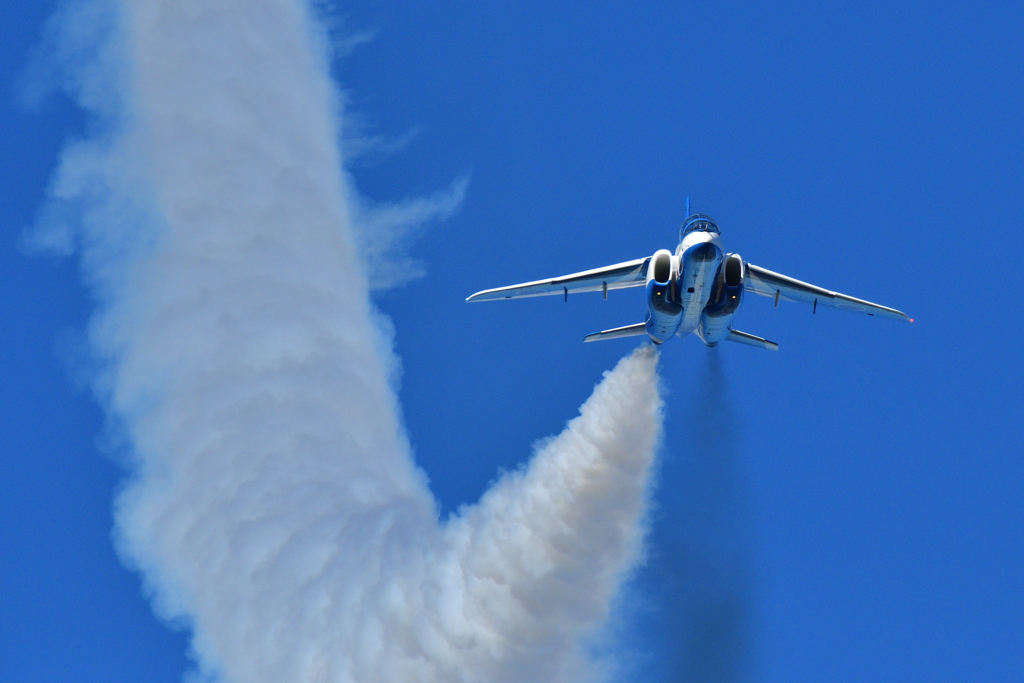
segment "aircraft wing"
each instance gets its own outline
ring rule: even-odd
[[[865,313],[869,315],[913,322],[906,314],[900,311],[836,292],[830,291],[748,263],[745,267],[745,290],[776,299],[776,306],[779,299],[810,304],[815,307],[822,305],[852,311]]]
[[[465,301],[482,301],[531,297],[551,295],[562,295],[566,296],[570,293],[598,292],[646,285],[647,268],[651,257],[647,257],[613,265],[563,276],[551,279],[541,280],[481,291],[470,296]]]

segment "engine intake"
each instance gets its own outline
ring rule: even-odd
[[[649,266],[647,278],[648,282],[654,281],[659,284],[668,284],[672,278],[672,253],[664,249],[656,252],[653,256]]]
[[[724,271],[724,279],[726,287],[739,287],[744,281],[743,269],[744,271],[742,258],[737,254],[730,254],[725,262]]]

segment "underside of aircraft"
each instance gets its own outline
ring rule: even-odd
[[[609,291],[644,286],[647,293],[647,310],[644,322],[594,333],[585,337],[584,342],[648,335],[655,344],[661,344],[674,336],[683,337],[694,332],[708,347],[722,341],[729,341],[776,351],[779,344],[732,328],[732,320],[746,292],[772,298],[776,308],[781,300],[811,305],[813,314],[820,305],[885,318],[913,322],[904,312],[812,285],[744,261],[739,254],[722,252],[719,227],[708,215],[694,214],[689,216],[680,231],[680,241],[674,253],[663,249],[648,257],[563,276],[481,291],[468,297],[466,301],[483,301],[561,295],[567,300],[569,294],[601,291],[606,299]]]

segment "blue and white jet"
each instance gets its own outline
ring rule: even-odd
[[[778,351],[778,344],[732,328],[733,317],[740,306],[745,291],[772,298],[776,308],[781,300],[805,303],[812,306],[812,313],[821,305],[897,320],[913,322],[904,312],[809,284],[746,262],[736,253],[723,253],[718,225],[708,215],[692,214],[680,229],[680,241],[674,254],[664,248],[648,257],[564,276],[482,291],[468,297],[466,301],[483,301],[557,295],[586,292],[602,292],[606,300],[609,290],[646,286],[647,308],[645,322],[598,332],[585,337],[584,342],[647,335],[658,346],[675,336],[682,337],[694,333],[709,347],[728,341]]]

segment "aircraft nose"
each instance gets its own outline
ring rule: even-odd
[[[696,246],[689,250],[688,254],[693,261],[702,262],[707,262],[715,260],[719,250],[712,244],[708,242],[703,243],[703,244]]]

